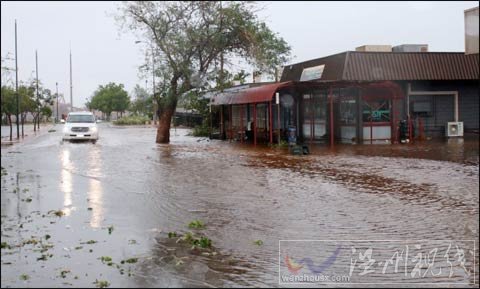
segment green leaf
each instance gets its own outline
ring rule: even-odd
[[[205,227],[204,223],[203,222],[198,220],[195,220],[191,222],[190,223],[188,226],[189,228],[198,229],[204,229]]]
[[[258,246],[262,246],[263,245],[263,241],[261,240],[258,240],[254,241],[254,244]]]

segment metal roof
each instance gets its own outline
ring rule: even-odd
[[[281,81],[300,81],[301,76],[303,69],[320,65],[324,64],[325,66],[323,71],[321,80],[333,80],[331,81],[341,80],[345,63],[346,53],[337,54],[317,59],[315,59],[295,64],[285,66],[282,73]]]
[[[276,91],[291,84],[288,80],[287,82],[283,82],[268,84],[260,86],[253,87],[234,89],[229,89],[229,91],[219,92],[213,95],[211,103],[212,105],[235,104],[258,103],[265,102],[269,102],[273,96]]]
[[[351,51],[296,64],[285,67],[282,76],[281,81],[299,81],[304,68],[325,64],[324,72],[319,80],[350,81],[372,81],[395,80],[479,80],[479,54],[466,55],[463,53],[440,52],[360,52]]]

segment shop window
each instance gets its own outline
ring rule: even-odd
[[[375,99],[373,100],[363,100],[363,122],[365,123],[374,122],[372,123],[385,122],[390,122],[390,99]]]
[[[265,129],[266,127],[266,121],[267,117],[266,108],[267,108],[266,104],[258,104],[256,109],[257,115],[257,128],[260,129]]]
[[[343,125],[353,125],[356,123],[357,109],[357,104],[355,99],[341,99],[340,102],[339,106],[340,116],[340,123]]]
[[[233,105],[232,108],[232,123],[233,127],[238,128],[241,126],[241,106],[239,105]]]

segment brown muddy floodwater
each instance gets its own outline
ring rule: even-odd
[[[444,261],[443,269],[448,268],[454,273],[406,280],[404,272],[382,273],[383,263],[376,264],[376,272],[363,275],[357,266],[348,284],[338,284],[343,287],[360,283],[370,286],[415,281],[431,286],[436,284],[478,287],[479,189],[478,138],[425,143],[414,145],[339,146],[334,150],[317,146],[309,156],[290,156],[285,150],[239,144],[186,136],[187,130],[172,130],[172,143],[167,145],[154,144],[155,130],[151,128],[115,128],[103,123],[100,127],[101,139],[96,143],[60,143],[60,125],[55,132],[42,135],[22,144],[2,149],[1,228],[1,287],[92,287],[104,285],[115,287],[216,287],[301,286],[279,282],[288,265],[303,265],[300,273],[314,272],[307,259],[318,265],[327,259],[332,261],[322,269],[323,273],[348,272],[354,244],[359,252],[373,245],[374,252],[421,242],[428,251],[452,244],[451,263]],[[181,238],[189,232],[210,239],[213,246],[208,249],[194,248]],[[188,228],[188,224],[197,219],[205,225],[203,229]],[[459,248],[464,248],[464,263],[460,261]],[[291,264],[287,263],[284,252],[291,257]],[[367,255],[360,254],[359,264]],[[284,240],[298,240],[294,245]],[[323,286],[317,283],[308,286]]]

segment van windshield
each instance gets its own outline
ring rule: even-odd
[[[67,122],[72,123],[94,123],[95,121],[93,115],[69,115],[67,119]]]

